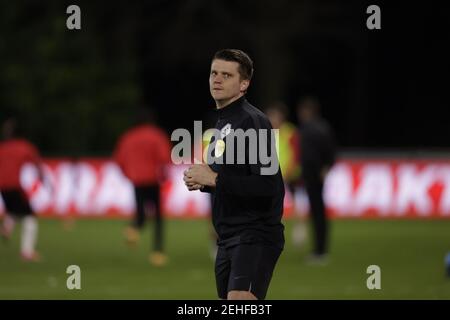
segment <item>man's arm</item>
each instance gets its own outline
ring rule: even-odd
[[[202,192],[208,193],[212,193],[214,192],[214,188],[209,186],[203,186],[198,189]]]
[[[203,192],[208,192],[210,193],[215,189],[220,192],[242,196],[273,196],[278,192],[277,188],[276,177],[275,175],[262,175],[254,174],[247,176],[231,176],[223,174],[218,174],[214,172],[206,165],[193,165],[190,169],[185,171],[184,176],[185,183],[189,191],[199,190]]]
[[[254,174],[247,176],[231,176],[223,174],[219,174],[218,176],[216,188],[218,192],[220,192],[246,197],[255,197],[259,196],[264,197],[268,197],[276,195],[279,191],[277,185],[276,175],[260,175]]]

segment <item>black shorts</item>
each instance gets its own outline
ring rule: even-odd
[[[281,253],[282,249],[278,247],[259,243],[245,243],[230,247],[219,246],[216,259],[215,268],[216,284],[219,298],[223,299],[227,299],[228,292],[233,290],[244,291],[249,291],[255,295],[259,300],[265,299],[269,284],[271,280],[274,268]]]
[[[34,214],[33,213],[26,196],[22,190],[4,190],[0,192],[5,206],[6,212],[9,214],[20,217],[30,215]]]

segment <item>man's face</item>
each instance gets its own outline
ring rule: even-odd
[[[218,106],[223,106],[235,100],[244,94],[247,89],[249,84],[249,80],[242,80],[238,71],[239,65],[237,62],[216,59],[212,61],[209,81],[211,94]]]
[[[273,128],[278,129],[279,129],[285,120],[284,117],[283,113],[276,109],[269,109],[266,114],[268,118],[271,123]]]
[[[305,123],[309,121],[313,118],[314,115],[311,109],[306,106],[300,106],[298,110],[298,118],[301,123]]]

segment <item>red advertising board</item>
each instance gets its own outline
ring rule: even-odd
[[[450,218],[450,160],[407,160],[341,159],[331,170],[325,182],[324,196],[329,216],[336,218],[354,217],[359,218]],[[24,165],[21,174],[21,183],[29,198],[32,207],[40,216],[57,217],[67,216],[84,217],[127,217],[133,213],[135,206],[132,185],[123,175],[117,165],[109,159],[80,159],[75,162],[64,159],[46,159],[44,169],[44,182],[39,181],[36,169],[33,165]],[[169,177],[162,190],[162,202],[164,213],[172,217],[203,217],[209,215],[210,209],[209,194],[187,191],[182,180],[185,165],[174,165],[168,168]],[[304,215],[308,213],[308,203],[304,190],[299,187],[293,196],[286,188],[285,207],[285,218],[295,214]],[[0,215],[6,210],[0,197]]]

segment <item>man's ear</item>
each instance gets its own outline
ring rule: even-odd
[[[240,84],[240,91],[243,92],[247,91],[250,81],[248,80],[242,80]]]

